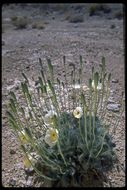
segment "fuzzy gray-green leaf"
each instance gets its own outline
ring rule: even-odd
[[[91,90],[92,86],[92,79],[90,77],[89,82],[89,87]]]
[[[43,69],[43,66],[41,58],[39,58],[39,62],[42,69]]]
[[[50,71],[53,72],[53,65],[51,64],[51,60],[49,59],[47,59],[48,65]]]
[[[99,79],[99,75],[97,71],[94,75],[94,80],[95,90],[97,88]]]
[[[29,138],[32,139],[33,139],[31,132],[30,132],[29,128],[26,128],[25,126],[25,131]]]
[[[81,54],[80,56],[80,63],[82,69],[83,62]]]
[[[15,121],[15,117],[8,111],[6,112],[8,117],[11,119]]]
[[[11,97],[10,102],[10,104],[9,104],[14,113],[17,113],[17,110],[13,99]]]
[[[14,93],[15,92],[10,91],[9,93],[15,101],[17,101],[16,97]]]
[[[102,57],[102,69],[104,72],[105,68],[105,57]]]
[[[108,77],[108,81],[112,80],[111,79],[111,73],[109,73]]]
[[[28,82],[29,84],[29,81],[25,74],[23,72],[22,75],[25,79],[27,83]]]

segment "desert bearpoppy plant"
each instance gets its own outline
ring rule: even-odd
[[[54,75],[54,68],[50,59],[47,59],[48,75],[44,71],[42,60],[39,58],[41,68],[41,72],[37,82],[32,90],[26,74],[22,73],[24,81],[21,82],[21,86],[20,88],[22,92],[24,104],[19,102],[14,92],[10,91],[10,101],[8,105],[8,110],[7,112],[10,126],[20,142],[22,151],[24,152],[24,167],[33,167],[36,173],[44,179],[52,181],[52,186],[61,186],[65,187],[72,186],[84,186],[86,178],[87,174],[94,172],[98,177],[98,173],[102,174],[106,171],[111,170],[117,160],[117,156],[114,149],[115,145],[110,130],[111,123],[107,121],[106,115],[107,111],[107,102],[110,96],[110,89],[111,73],[107,73],[106,69],[105,58],[102,56],[102,63],[99,65],[100,69],[96,71],[94,67],[92,67],[91,77],[88,82],[87,91],[84,90],[83,73],[84,62],[81,55],[79,60],[80,66],[78,73],[74,64],[72,64],[72,70],[70,76],[70,82],[68,82],[66,70],[66,59],[64,55],[63,62],[65,74],[65,80],[62,80]],[[120,115],[112,131],[115,132],[119,123],[120,117],[124,110],[123,93],[121,96],[121,110]],[[77,72],[78,77],[75,76]]]

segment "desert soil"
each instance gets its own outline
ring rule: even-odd
[[[40,186],[39,181],[34,181],[32,171],[28,171],[24,170],[23,162],[23,154],[19,148],[19,143],[8,126],[8,122],[6,114],[8,100],[9,98],[8,94],[11,89],[18,95],[18,83],[23,80],[21,73],[24,72],[30,78],[36,80],[40,73],[40,66],[38,60],[39,56],[46,64],[46,57],[50,58],[57,71],[58,76],[62,78],[62,56],[65,54],[68,68],[70,63],[74,63],[78,69],[79,55],[82,55],[85,66],[84,69],[84,83],[88,86],[88,80],[91,74],[91,68],[94,64],[96,68],[101,61],[101,57],[105,55],[108,72],[112,72],[111,95],[115,102],[120,102],[121,92],[125,92],[124,74],[125,76],[124,67],[124,22],[123,18],[118,18],[114,16],[116,11],[122,11],[122,4],[110,4],[111,9],[111,13],[103,13],[89,17],[89,8],[92,4],[82,4],[83,8],[80,6],[76,9],[74,5],[68,5],[68,7],[59,10],[58,6],[51,8],[45,8],[41,5],[25,5],[11,4],[2,6],[2,87],[2,185],[6,187],[14,186],[15,187]],[[118,128],[114,137],[114,141],[116,145],[115,149],[118,156],[119,162],[117,169],[115,168],[110,172],[108,174],[108,182],[103,186],[121,187],[125,186],[125,116],[123,114]],[[15,16],[21,17],[26,16],[28,20],[28,26],[24,29],[16,29],[12,22],[11,18]],[[69,22],[68,15],[73,15],[76,14],[82,14],[84,18],[83,22]],[[33,22],[39,22],[43,24],[45,28],[33,28],[32,26]]]

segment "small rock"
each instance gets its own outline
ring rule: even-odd
[[[13,81],[15,80],[11,79],[7,81],[7,85],[11,85],[15,82]]]
[[[25,168],[25,173],[28,175],[33,175],[35,171],[34,170],[32,167],[30,168]]]
[[[27,67],[26,65],[26,69],[30,69],[30,68],[29,64]]]
[[[13,149],[10,149],[10,154],[15,154],[17,152]]]
[[[78,25],[74,25],[74,28],[78,28]]]
[[[109,111],[118,112],[120,111],[120,104],[115,104],[111,103],[113,104],[108,104],[107,108]]]
[[[16,85],[15,90],[19,90],[19,86],[17,86]]]
[[[110,27],[112,29],[114,29],[116,27],[113,23]]]
[[[11,178],[9,181],[9,185],[14,186],[16,185],[16,179],[15,178]]]
[[[111,104],[116,102],[111,98],[109,98],[107,103],[110,104],[111,102]]]
[[[118,83],[120,81],[118,79],[114,79],[113,78],[112,83]]]
[[[21,162],[22,163],[17,163],[16,166],[17,168],[22,169],[24,168],[24,164]]]
[[[29,187],[33,185],[33,177],[29,177],[28,181],[27,181],[26,185]]]
[[[21,185],[25,185],[26,184],[26,180],[19,180],[19,184]]]

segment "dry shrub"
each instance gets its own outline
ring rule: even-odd
[[[120,11],[119,11],[114,14],[114,18],[120,19],[119,20],[123,18],[123,13]]]
[[[76,14],[70,15],[72,14],[68,15],[70,14],[66,15],[66,18],[65,19],[69,21],[71,23],[75,23],[84,22],[84,16],[80,14]]]
[[[100,4],[94,4],[90,6],[89,10],[89,14],[90,16],[97,15],[98,15],[100,11],[103,11],[105,13],[110,13],[111,11],[110,7],[108,5]]]
[[[17,28],[15,29],[25,29],[27,27],[28,23],[27,17],[18,17],[17,19],[15,18],[16,19],[12,21],[13,25]],[[13,19],[14,19],[14,18],[13,17]]]
[[[45,27],[44,23],[45,24],[48,24],[48,22],[44,22],[38,21],[39,22],[35,22],[32,24],[32,28],[35,29],[44,29]]]
[[[19,18],[16,16],[12,16],[11,19],[12,22],[17,20]]]

